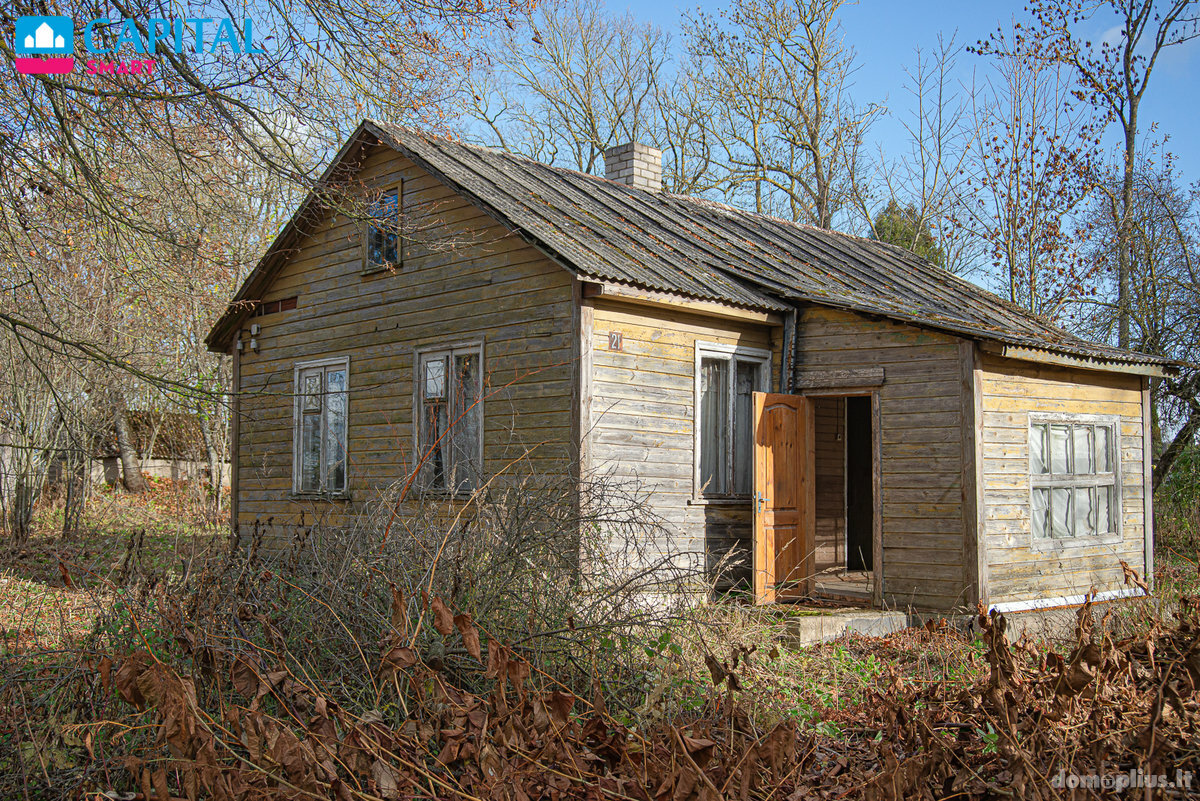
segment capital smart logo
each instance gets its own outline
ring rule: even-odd
[[[16,54],[15,65],[18,72],[25,74],[69,74],[74,68],[74,43],[75,33],[72,18],[64,16],[22,16],[16,22],[14,47]]]
[[[81,30],[80,51],[88,74],[150,75],[155,65],[152,56],[163,50],[177,54],[210,55],[219,52],[242,56],[261,55],[267,51],[255,42],[254,19],[247,17],[237,20],[230,18],[188,17],[184,18],[117,19],[97,18],[88,22]],[[65,16],[21,16],[16,22],[14,39],[15,67],[22,74],[68,74],[75,69],[76,33],[73,19]],[[121,56],[129,50],[147,58],[125,61]]]

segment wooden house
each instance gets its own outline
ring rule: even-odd
[[[314,191],[279,235],[207,339],[212,350],[233,354],[237,417],[232,478],[235,526],[261,518],[345,521],[365,509],[381,488],[414,472],[424,492],[463,493],[519,456],[546,473],[601,475],[640,482],[671,533],[666,547],[711,565],[733,552],[746,555],[742,579],[760,602],[817,594],[929,610],[972,608],[978,601],[1007,611],[1079,603],[1092,590],[1105,598],[1131,594],[1120,563],[1152,576],[1148,381],[1175,369],[1163,359],[1086,342],[897,247],[662,192],[659,152],[637,144],[607,152],[605,179],[368,120],[359,127],[326,172],[325,187],[356,182],[374,194],[367,220]]]

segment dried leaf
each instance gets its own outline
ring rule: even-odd
[[[434,616],[434,627],[442,636],[448,636],[454,629],[454,623],[453,616],[448,608],[440,597],[434,596],[431,601],[431,605]]]
[[[391,610],[391,626],[394,631],[400,633],[402,637],[407,635],[408,629],[407,623],[408,619],[405,611],[402,592],[392,583],[390,587],[392,595]]]
[[[98,668],[102,687],[106,692],[110,690],[111,686],[111,674],[113,663],[110,657],[106,656],[101,659]]]
[[[715,658],[712,654],[706,653],[704,658],[711,675],[714,686],[718,685],[729,675],[727,670],[724,665]]]
[[[467,612],[454,616],[453,621],[462,636],[465,648],[471,656],[482,664],[482,659],[480,639],[477,628],[473,624],[472,618]]]
[[[383,669],[386,671],[406,670],[414,666],[420,661],[414,649],[404,646],[397,646],[392,648],[383,655],[382,661]]]
[[[400,777],[393,767],[378,759],[372,764],[371,771],[376,787],[376,793],[382,798],[391,800],[400,798]]]

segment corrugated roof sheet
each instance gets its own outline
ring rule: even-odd
[[[1171,360],[1088,342],[897,246],[782,220],[695,197],[649,192],[580,172],[550,166],[500,150],[479,147],[383,123],[372,124],[380,139],[408,155],[562,258],[582,276],[772,311],[788,307],[779,301],[806,301],[872,314],[962,335],[1105,361],[1166,364]]]
[[[584,279],[619,283],[762,310],[785,311],[798,302],[811,302],[879,316],[960,335],[1102,361],[1143,364],[1173,364],[1171,360],[1088,342],[898,247],[871,240],[760,215],[699,198],[641,190],[581,172],[555,167],[496,149],[475,146],[386,123],[366,120],[329,167],[331,171],[357,138],[368,133],[417,162]],[[270,280],[276,255],[285,251],[315,197],[309,197],[241,288],[227,313],[214,327],[206,341],[220,350],[227,347],[248,302],[259,298]]]

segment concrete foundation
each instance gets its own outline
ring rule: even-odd
[[[905,612],[852,607],[814,610],[799,610],[787,616],[788,644],[792,646],[807,646],[833,640],[851,632],[866,636],[883,637],[908,628],[908,617]]]

